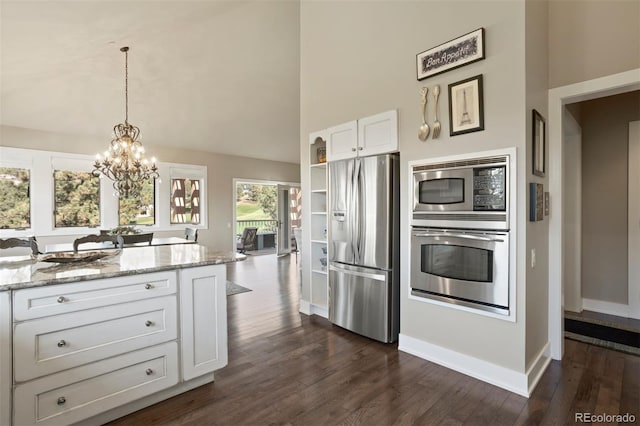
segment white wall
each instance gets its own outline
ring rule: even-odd
[[[185,149],[175,149],[157,146],[147,142],[145,146],[148,155],[157,157],[159,161],[207,166],[208,228],[199,231],[198,242],[220,250],[235,250],[232,244],[235,231],[232,227],[233,210],[235,206],[235,192],[232,178],[281,181],[286,182],[299,182],[300,167],[296,164],[209,153]],[[6,126],[0,126],[0,145],[19,148],[45,150],[93,155],[106,149],[109,140],[76,135],[45,132]],[[162,233],[164,235],[182,235],[182,231]],[[44,244],[52,241],[41,239]],[[75,237],[71,236],[67,240],[71,241]],[[92,168],[88,163],[88,171]],[[65,241],[59,238],[55,241]]]
[[[490,1],[474,2],[426,1],[422,2],[302,2],[301,9],[301,162],[303,171],[308,165],[308,134],[313,131],[390,109],[398,109],[401,174],[401,334],[442,347],[519,372],[525,371],[525,228],[528,166],[527,122],[530,112],[525,105],[525,9],[523,1]],[[512,261],[517,267],[517,319],[511,322],[408,299],[409,222],[408,217],[409,182],[407,161],[516,146],[518,155],[517,185],[513,192],[517,199],[517,258]],[[486,59],[421,81],[416,81],[415,54],[480,27],[486,30]],[[478,74],[484,75],[485,131],[449,138],[447,85]],[[431,87],[441,85],[440,115],[445,123],[440,140],[420,142],[416,136],[420,121],[420,87]],[[309,283],[304,283],[302,298],[307,296]],[[303,191],[309,186],[302,174]]]
[[[619,95],[587,101],[581,103],[582,151],[582,294],[584,299],[603,301],[626,305],[628,293],[628,256],[627,251],[628,229],[627,213],[628,199],[628,123],[640,119],[640,92],[636,91]]]
[[[526,7],[526,115],[527,123],[525,135],[525,174],[527,182],[542,183],[545,191],[549,191],[548,146],[545,152],[546,177],[534,176],[532,170],[532,146],[533,142],[532,129],[532,109],[537,110],[546,120],[548,116],[548,67],[547,63],[548,53],[547,31],[548,11],[548,2],[537,0],[526,0]],[[526,252],[518,260],[525,260],[524,267],[526,274],[526,364],[527,369],[535,362],[538,355],[548,342],[548,269],[549,221],[546,215],[542,221],[534,222],[526,221]],[[529,204],[527,202],[527,211],[519,211],[519,217],[528,217]],[[532,261],[533,251],[535,251],[535,267]]]
[[[640,68],[640,2],[635,0],[599,1],[580,1],[550,0],[549,5],[549,89],[634,69]]]

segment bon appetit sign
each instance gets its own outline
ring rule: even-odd
[[[474,31],[447,42],[418,54],[416,57],[417,67],[417,79],[419,80],[474,62],[481,60],[485,58],[484,47],[484,28],[480,28]]]

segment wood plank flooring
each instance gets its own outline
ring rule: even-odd
[[[317,316],[305,316],[298,312],[299,287],[295,257],[250,256],[248,260],[228,267],[228,279],[254,291],[228,296],[229,365],[216,373],[216,381],[112,422],[112,425],[263,425],[281,424],[304,425],[539,425],[575,424],[575,413],[612,414],[632,413],[640,423],[640,357],[569,340],[565,341],[566,353],[562,362],[553,361],[539,383],[532,397],[528,399],[397,350],[397,346],[381,344],[346,331]]]

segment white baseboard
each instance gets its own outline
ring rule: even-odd
[[[538,354],[526,373],[527,378],[528,382],[528,395],[531,395],[535,387],[546,370],[546,369],[551,361],[550,352],[550,345],[548,341]]]
[[[597,300],[583,298],[583,304],[582,302],[583,309],[596,312],[628,318],[629,316],[629,305]]]
[[[307,315],[311,315],[311,305],[309,301],[304,300],[300,299],[299,302],[299,312],[304,314]]]
[[[544,372],[550,361],[548,343],[542,350],[527,373],[522,373],[467,355],[459,353],[449,349],[400,334],[399,339],[399,350],[403,351],[491,384],[528,398]]]
[[[315,305],[311,305],[311,314],[314,314],[320,316],[324,318],[328,318],[328,309],[326,308]]]

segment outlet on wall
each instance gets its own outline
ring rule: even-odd
[[[531,249],[531,268],[535,268],[536,264],[536,249],[534,248],[535,249]]]

